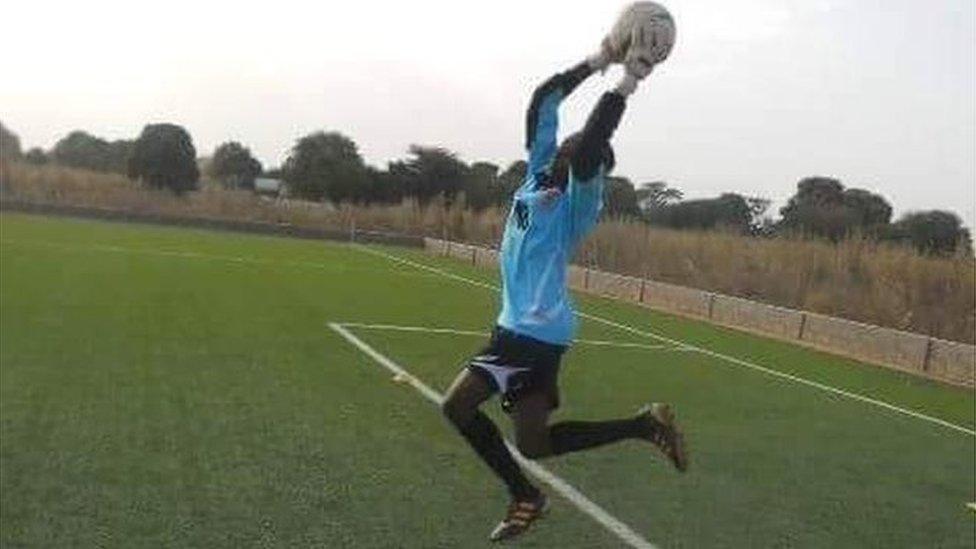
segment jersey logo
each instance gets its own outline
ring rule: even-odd
[[[514,206],[514,214],[516,225],[520,230],[524,231],[528,228],[529,222],[529,208],[521,199],[516,199]]]

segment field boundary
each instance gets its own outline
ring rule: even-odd
[[[942,419],[895,405],[857,393],[845,390],[759,365],[750,361],[724,354],[648,331],[641,330],[612,320],[580,311],[578,316],[632,333],[660,341],[677,345],[732,364],[763,373],[770,376],[801,384],[819,390],[861,402],[905,416],[917,419],[971,436],[976,437],[976,430],[971,429]],[[496,292],[500,289],[497,285],[472,279],[446,271],[442,269],[362,246],[355,247],[362,251],[398,263],[441,275],[447,278]]]
[[[567,278],[571,289],[643,306],[649,308],[807,347],[907,373],[946,384],[971,388],[976,386],[976,346],[810,312],[785,308],[742,298],[572,265]],[[424,237],[424,250],[431,255],[456,259],[478,268],[498,268],[499,251],[478,246]]]
[[[628,546],[640,549],[655,549],[655,546],[618,519],[614,517],[567,482],[541,465],[522,456],[510,441],[505,440],[506,445],[520,465],[531,474],[548,485],[579,510],[594,520]],[[329,322],[328,327],[377,363],[397,376],[438,407],[443,400],[442,395],[392,360],[379,352],[346,329],[355,326],[351,323],[347,324]]]

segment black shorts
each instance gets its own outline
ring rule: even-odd
[[[561,358],[567,347],[551,344],[496,326],[492,332],[489,344],[476,356],[469,361],[467,368],[472,372],[484,378],[494,390],[502,394],[502,407],[507,413],[521,396],[542,392],[549,398],[550,410],[559,407],[559,394],[557,381]]]

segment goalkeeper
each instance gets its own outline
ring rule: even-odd
[[[497,392],[501,394],[503,408],[514,422],[517,448],[526,458],[539,459],[587,449],[630,438],[651,442],[682,472],[688,466],[681,433],[667,404],[646,404],[634,417],[605,421],[565,421],[549,425],[549,415],[559,404],[557,377],[561,357],[572,340],[576,327],[574,312],[566,284],[567,267],[577,245],[595,226],[601,209],[604,180],[616,162],[609,142],[623,115],[628,97],[669,52],[656,47],[657,41],[641,34],[625,41],[608,36],[597,53],[572,68],[551,77],[534,91],[526,117],[528,164],[524,183],[516,190],[504,234],[501,251],[503,306],[488,345],[467,364],[451,387],[442,406],[445,415],[476,452],[506,485],[512,499],[506,516],[489,536],[494,542],[520,535],[547,509],[547,497],[528,480],[505,445],[497,427],[478,406]],[[624,75],[614,89],[603,94],[580,132],[568,136],[557,149],[558,108],[563,100],[585,79],[613,62],[624,63]]]

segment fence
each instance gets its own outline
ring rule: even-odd
[[[663,311],[706,320],[717,324],[783,340],[948,383],[968,387],[976,387],[976,346],[944,340],[824,315],[769,305],[745,299],[669,284],[615,274],[573,265],[568,271],[568,284],[571,289],[632,302]],[[498,251],[431,238],[424,238],[424,249],[431,254],[459,259],[472,265],[484,268],[498,268]]]

